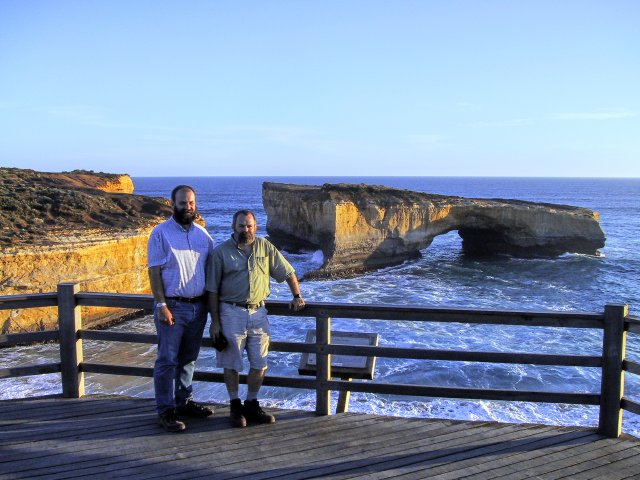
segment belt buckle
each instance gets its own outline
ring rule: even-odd
[[[257,303],[259,304],[247,304],[246,307],[248,311],[256,312],[254,311],[256,311],[262,306],[261,303]]]

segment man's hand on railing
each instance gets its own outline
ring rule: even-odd
[[[305,304],[304,300],[299,293],[290,301],[289,305],[289,309],[291,309],[295,311],[300,311],[304,309],[305,308]]]

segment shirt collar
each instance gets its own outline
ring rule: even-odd
[[[243,249],[239,247],[239,243],[236,240],[233,233],[231,235],[231,239],[235,246],[237,250],[243,250]],[[256,242],[254,239],[254,241],[251,245],[252,249],[252,253],[253,252]]]
[[[238,248],[239,250],[239,244],[236,240],[233,232],[231,235],[231,239],[234,244],[237,250]]]
[[[172,215],[170,218],[174,225],[181,230],[181,231],[186,232],[190,231],[191,228],[193,228],[193,223],[188,226],[190,227],[186,228],[178,223]]]

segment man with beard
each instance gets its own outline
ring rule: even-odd
[[[259,404],[257,397],[264,378],[270,335],[268,318],[264,303],[270,292],[270,277],[279,282],[286,281],[293,296],[290,307],[297,311],[304,309],[305,303],[301,296],[298,282],[294,269],[278,250],[268,240],[255,236],[257,227],[255,215],[250,210],[239,210],[233,217],[231,238],[217,246],[207,267],[207,278],[206,287],[211,317],[210,335],[214,343],[221,334],[227,341],[227,347],[217,353],[217,368],[224,368],[224,378],[230,401],[230,420],[233,427],[245,427],[248,423],[275,423],[275,417],[263,411]],[[243,369],[243,353],[246,349],[250,367],[247,379],[247,396],[243,406],[239,397],[239,374]]]
[[[205,268],[213,251],[213,240],[205,229],[194,222],[197,215],[195,189],[186,185],[179,185],[173,189],[171,196],[173,211],[172,217],[154,228],[148,242],[148,271],[155,305],[154,318],[158,339],[158,352],[154,367],[154,382],[156,403],[159,423],[167,432],[182,432],[186,427],[179,417],[206,417],[214,413],[211,409],[192,400],[192,380],[208,313],[205,292]]]

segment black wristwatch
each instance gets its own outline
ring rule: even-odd
[[[294,299],[298,299],[301,298],[301,294],[297,293],[299,294],[294,294],[293,297]]]

